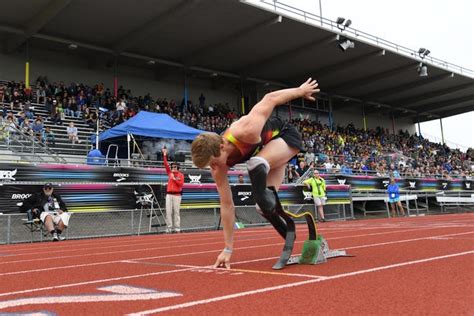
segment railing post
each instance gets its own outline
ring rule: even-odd
[[[134,211],[132,210],[130,211],[131,215],[131,235],[135,234],[134,233]]]
[[[9,244],[11,243],[11,215],[7,215],[7,234],[6,243]]]

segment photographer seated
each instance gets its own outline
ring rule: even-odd
[[[52,183],[46,183],[43,187],[41,192],[34,194],[24,201],[20,209],[21,212],[31,212],[32,218],[39,218],[44,224],[46,230],[51,233],[52,239],[54,241],[65,240],[60,234],[67,228],[70,216],[67,212],[67,207],[59,195],[53,192],[54,190]]]

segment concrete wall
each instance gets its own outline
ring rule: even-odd
[[[339,111],[335,110],[333,117],[335,124],[338,124],[344,126],[352,122],[355,126],[359,128],[363,128],[364,126],[362,110],[360,104],[356,104],[352,107],[347,107]],[[380,114],[373,113],[366,116],[367,129],[374,128],[378,126],[390,129],[389,130],[391,134],[392,131],[392,120],[387,116]],[[415,134],[415,126],[411,119],[399,119],[395,118],[395,130],[397,133],[400,129],[404,131],[407,130],[411,134]]]
[[[109,88],[113,90],[113,79],[114,75],[112,67],[106,67],[107,62],[111,57],[103,55],[84,57],[73,51],[66,53],[59,52],[52,50],[35,48],[30,51],[30,83],[34,83],[37,77],[46,75],[51,82],[63,81],[66,83],[79,82],[91,85],[102,82]],[[148,68],[118,65],[118,83],[127,89],[131,89],[134,96],[144,95],[149,92],[154,97],[164,97],[181,102],[184,95],[184,80],[183,71],[177,68],[160,72],[160,68],[156,65]],[[206,96],[206,104],[227,103],[239,112],[241,107],[240,90],[238,84],[229,83],[222,85],[211,80],[204,80],[188,76],[188,98],[197,103],[201,92]],[[24,80],[25,72],[25,53],[20,53],[6,55],[0,54],[0,80]],[[354,104],[354,107],[347,107],[342,111],[334,111],[334,123],[344,126],[352,122],[356,127],[363,128],[363,121],[360,104]],[[254,83],[247,83],[244,92],[249,98],[249,102],[252,106],[261,99],[266,93],[275,89]],[[367,117],[367,124],[369,128],[380,126],[386,127],[392,130],[391,120],[385,116],[374,114]],[[292,118],[299,117],[300,112],[303,116],[307,115],[314,120],[317,116],[324,125],[328,123],[327,115],[323,114],[318,115],[314,112],[292,107]],[[415,125],[408,120],[395,120],[395,130],[406,129],[411,133],[415,133]],[[279,107],[279,115],[288,118],[288,105]]]
[[[112,90],[114,73],[112,67],[106,68],[107,57],[98,57],[92,61],[73,53],[67,54],[44,50],[36,49],[30,52],[30,84],[34,84],[37,77],[46,75],[50,82],[64,81],[65,83],[78,82],[93,85],[102,82]],[[159,71],[155,72],[151,66],[150,69],[118,65],[118,85],[131,90],[134,96],[144,95],[149,92],[154,97],[164,97],[181,101],[184,95],[184,78],[182,70],[177,67],[175,73],[167,71],[163,77],[157,80],[160,75]],[[228,103],[234,107],[240,102],[240,91],[233,87],[214,85],[210,81],[206,81],[188,76],[188,98],[197,103],[202,91],[206,98],[206,103]],[[0,80],[25,80],[24,54],[14,54],[8,55],[0,54]]]

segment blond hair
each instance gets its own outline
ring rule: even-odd
[[[199,168],[203,168],[209,165],[211,158],[220,156],[220,146],[222,143],[222,137],[215,133],[204,133],[197,136],[193,142],[191,147],[192,159],[193,163]]]

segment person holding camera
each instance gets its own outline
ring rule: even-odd
[[[53,183],[46,183],[43,187],[41,192],[32,195],[24,201],[20,208],[20,212],[27,212],[29,215],[29,219],[38,218],[42,221],[45,227],[46,231],[50,232],[53,241],[65,240],[60,234],[68,227],[70,215],[64,202],[58,193],[54,193]]]
[[[167,159],[167,149],[163,147],[162,151],[165,168],[168,176],[168,181],[166,199],[166,216],[167,232],[180,232],[180,207],[182,195],[182,191],[184,184],[184,176],[179,170],[179,164],[175,162],[171,163],[171,169]]]

